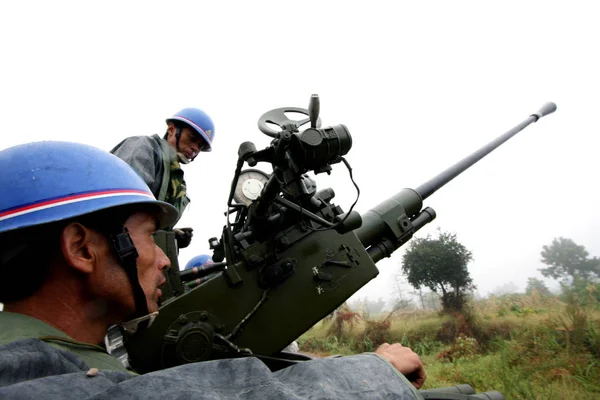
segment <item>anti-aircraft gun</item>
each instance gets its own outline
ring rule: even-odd
[[[215,263],[204,267],[178,272],[176,260],[169,273],[163,292],[165,298],[152,325],[147,329],[124,335],[130,364],[141,373],[192,362],[252,355],[258,357],[274,370],[308,358],[301,355],[281,352],[285,347],[334,310],[379,273],[375,263],[389,256],[436,216],[432,208],[423,206],[423,201],[465,170],[530,124],[555,111],[557,105],[549,103],[507,132],[415,189],[404,189],[362,215],[351,209],[346,212],[332,202],[335,194],[332,189],[317,190],[315,182],[307,173],[329,173],[335,164],[344,163],[352,175],[352,170],[344,157],[352,148],[352,137],[344,124],[321,128],[319,97],[313,94],[308,110],[294,107],[280,108],[265,113],[258,121],[259,130],[274,139],[267,148],[258,151],[252,142],[241,143],[227,206],[226,223],[220,238],[209,239]],[[273,171],[269,175],[253,168],[243,170],[245,163],[252,167],[265,162],[271,164]],[[301,113],[309,118],[289,120],[285,113]],[[300,127],[308,123],[310,127],[300,131]]]

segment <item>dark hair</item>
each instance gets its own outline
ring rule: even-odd
[[[175,127],[176,129],[180,129],[180,130],[186,127],[193,129],[190,125],[182,121],[178,120],[170,119],[172,120],[167,120],[167,123],[172,123]],[[165,140],[168,136],[168,129],[167,129],[163,137]]]
[[[29,228],[16,232],[9,232],[0,237],[0,302],[7,303],[29,297],[42,286],[48,276],[50,261],[58,250],[60,230],[54,223],[54,226],[45,226],[36,230]]]

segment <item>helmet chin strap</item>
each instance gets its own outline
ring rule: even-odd
[[[123,324],[126,330],[133,333],[139,329],[144,329],[149,327],[157,313],[150,314],[148,309],[146,297],[138,278],[138,273],[136,261],[138,253],[126,227],[123,227],[123,231],[118,234],[111,234],[110,238],[119,261],[125,272],[131,285],[134,297],[135,307],[135,319],[127,323]],[[132,321],[136,321],[135,328],[131,327],[127,329],[126,325],[131,325]]]
[[[176,141],[176,149],[177,153],[178,161],[183,164],[187,164],[194,160],[193,159],[188,159],[184,154],[180,152],[179,147],[180,140],[182,133],[181,134],[181,129],[176,127],[175,135]]]
[[[194,159],[188,159],[183,153],[179,152],[177,152],[178,161],[182,164],[189,164]]]
[[[178,153],[179,151],[179,146],[180,140],[182,133],[180,128],[176,127],[175,126],[176,132],[175,130],[176,145],[176,149]]]

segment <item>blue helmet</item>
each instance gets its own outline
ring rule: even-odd
[[[176,209],[167,203],[156,200],[146,184],[129,165],[114,155],[91,146],[68,142],[43,141],[19,145],[0,151],[0,171],[4,171],[0,176],[0,186],[4,192],[0,199],[0,233],[72,218],[105,209],[131,204],[149,204],[157,206],[157,215],[160,227],[167,227],[175,223],[178,215]]]
[[[185,270],[204,265],[212,262],[212,258],[208,255],[204,254],[203,255],[199,255],[194,257],[190,260],[188,262],[185,267]]]
[[[206,144],[201,151],[208,152],[212,150],[212,143],[215,131],[212,119],[202,110],[195,108],[184,108],[171,117],[166,120],[167,123],[174,120],[182,121],[194,129],[204,140]]]

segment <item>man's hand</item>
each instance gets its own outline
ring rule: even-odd
[[[173,230],[175,234],[175,238],[177,242],[177,245],[179,249],[184,248],[190,245],[193,235],[193,229],[191,228],[177,228]]]
[[[409,381],[418,389],[422,387],[426,379],[426,373],[423,364],[418,355],[409,348],[396,343],[391,345],[387,343],[383,343],[375,352],[375,353],[386,359],[401,373],[406,376]]]

